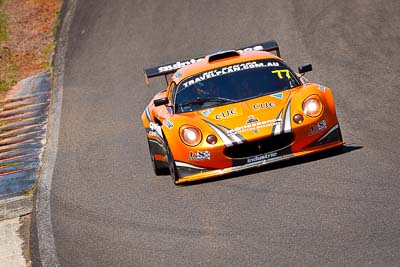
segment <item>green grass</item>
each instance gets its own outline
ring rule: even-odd
[[[56,20],[52,30],[52,36],[53,41],[46,46],[43,51],[46,56],[47,60],[46,64],[46,68],[52,73],[53,73],[53,64],[52,66],[53,54],[55,49],[57,45],[57,41],[56,40],[57,34],[61,26],[61,22],[60,11],[59,9],[55,14]]]
[[[0,11],[0,44],[1,44],[6,40],[7,36],[7,23],[6,16]]]
[[[7,20],[5,15],[2,10],[2,5],[3,7],[4,0],[0,0],[0,47],[1,47],[3,42],[6,40],[7,36]]]
[[[9,48],[3,47],[3,42],[7,40],[7,19],[6,15],[2,11],[2,7],[5,1],[6,0],[0,0],[0,60],[1,64],[0,69],[0,93],[7,90],[17,83],[16,78],[14,72],[17,68],[11,59],[12,52]]]
[[[56,11],[55,15],[57,19],[56,20],[55,24],[53,28],[53,37],[56,38],[58,32],[61,26],[61,22],[60,11],[59,9],[58,11]]]
[[[0,79],[0,93],[7,90],[13,86],[17,83],[16,76],[13,72],[18,69],[16,65],[14,64],[10,58],[10,55],[12,55],[12,52],[8,49],[0,47],[0,57],[2,57],[2,62],[4,58],[4,64],[1,68]]]
[[[14,76],[12,74],[12,69],[13,71],[14,66],[10,65],[8,61],[12,53],[9,49],[5,48],[3,48],[3,43],[7,38],[7,20],[6,16],[2,11],[2,7],[4,3],[4,0],[0,0],[0,56],[1,66],[2,64],[0,71],[1,71],[0,76],[0,93],[6,90],[12,86],[14,82],[13,80]]]

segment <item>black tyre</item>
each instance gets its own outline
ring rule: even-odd
[[[178,176],[176,165],[171,152],[168,144],[166,140],[165,139],[167,146],[167,154],[169,169],[170,174],[172,178],[172,182],[173,181],[175,185],[179,179],[179,174]]]
[[[165,175],[169,173],[169,169],[162,166],[155,160],[155,157],[153,153],[152,152],[149,139],[148,138],[148,143],[150,155],[151,160],[154,173],[158,176],[163,175]]]

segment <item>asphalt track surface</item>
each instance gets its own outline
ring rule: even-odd
[[[400,1],[321,1],[317,0],[269,1],[172,1],[80,0],[69,34],[65,71],[63,98],[57,157],[52,179],[51,198],[51,216],[58,259],[62,266],[117,266],[192,265],[223,266],[298,265],[355,265],[392,266],[400,264],[400,188],[399,174],[400,126],[399,120],[400,74]],[[321,155],[193,185],[180,187],[174,186],[169,176],[156,177],[152,172],[144,130],[139,117],[153,94],[164,86],[163,80],[152,81],[152,87],[147,89],[143,77],[143,68],[210,53],[222,49],[241,47],[269,40],[276,39],[280,45],[282,56],[293,67],[312,62],[314,69],[307,78],[332,88],[346,146],[345,152],[339,155]]]

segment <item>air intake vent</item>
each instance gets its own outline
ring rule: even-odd
[[[291,133],[285,133],[255,141],[247,142],[229,147],[225,148],[224,153],[227,157],[234,158],[244,158],[258,155],[275,151],[280,150],[292,144],[294,140],[294,135]]]
[[[232,50],[228,50],[230,51],[223,51],[215,53],[209,56],[208,62],[211,63],[222,59],[226,59],[228,58],[240,56],[239,52]]]

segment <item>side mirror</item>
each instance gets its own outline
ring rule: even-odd
[[[153,102],[156,107],[163,105],[165,105],[169,103],[169,101],[168,97],[163,97],[165,98],[155,99]]]
[[[312,64],[308,64],[298,67],[298,72],[301,74],[303,74],[307,72],[312,71]]]

